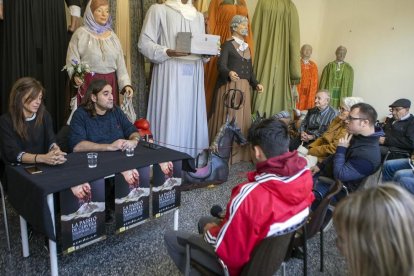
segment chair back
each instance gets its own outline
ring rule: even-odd
[[[380,181],[380,179],[382,171],[382,166],[380,166],[374,173],[366,177],[362,180],[358,190],[363,190],[374,187],[377,187]]]
[[[332,180],[330,181],[334,182],[329,191],[326,195],[321,201],[317,208],[310,214],[308,221],[305,225],[306,229],[306,233],[307,239],[311,238],[319,232],[322,225],[324,221],[327,210],[332,198],[338,193],[340,192],[343,186],[342,182],[338,180],[334,181]],[[298,241],[302,241],[302,239],[294,240],[296,245]],[[328,182],[324,179],[323,180],[324,182]]]
[[[268,276],[274,275],[279,268],[282,264],[286,256],[293,238],[295,231],[279,236],[274,236],[263,239],[254,249],[251,255],[251,259],[244,267],[241,274],[242,276],[255,275],[261,275]]]

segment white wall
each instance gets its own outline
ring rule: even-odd
[[[353,66],[355,75],[354,80],[354,95],[363,97],[365,101],[371,104],[377,109],[380,119],[388,115],[388,105],[398,98],[404,97],[412,100],[414,108],[414,0],[293,0],[298,10],[301,30],[301,44],[307,43],[313,46],[313,59],[318,63],[320,74],[327,63],[335,59],[335,49],[340,45],[347,47],[348,53],[345,60]],[[248,1],[249,13],[253,16],[256,0]]]

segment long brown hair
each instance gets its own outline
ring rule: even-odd
[[[23,112],[25,103],[29,103],[34,100],[42,93],[43,97],[45,96],[45,90],[41,83],[35,79],[30,77],[24,77],[17,80],[14,84],[11,91],[9,99],[9,111],[11,118],[13,126],[14,131],[24,140],[28,140],[27,127],[25,123],[26,119]],[[44,105],[42,101],[36,114],[35,125],[38,126],[43,123],[43,118],[45,110]],[[24,102],[25,95],[29,95],[25,101]]]
[[[101,91],[102,91],[105,86],[110,84],[104,79],[95,79],[90,82],[90,83],[84,98],[83,99],[82,105],[91,117],[95,117],[97,115],[96,113],[95,104],[92,100],[91,94],[96,95]]]
[[[351,276],[368,275],[384,276],[389,275],[414,275],[414,237],[412,232],[414,228],[414,198],[407,190],[393,184],[384,184],[377,187],[354,193],[339,203],[334,212],[333,221],[338,237],[337,246],[345,257],[349,266],[349,271]]]

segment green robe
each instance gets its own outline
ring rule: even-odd
[[[291,0],[259,0],[256,7],[252,23],[252,31],[256,47],[254,59],[254,71],[259,81],[264,87],[264,92],[260,94],[256,92],[253,96],[252,112],[256,113],[257,109],[260,113],[266,112],[267,116],[277,113],[283,110],[292,110],[295,106],[291,91],[291,86],[300,82],[301,75],[300,54],[300,41],[299,22],[297,10],[295,6]]]
[[[344,97],[348,97],[352,96],[353,86],[353,82],[354,74],[353,69],[348,63],[344,62],[338,67],[337,61],[333,61],[327,64],[323,70],[319,86],[319,89],[327,89],[331,94],[331,98],[330,105],[335,108],[338,108],[340,104],[340,99]]]

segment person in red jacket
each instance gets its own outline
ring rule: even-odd
[[[256,245],[264,238],[283,234],[297,229],[306,219],[309,213],[309,207],[314,199],[312,191],[313,185],[311,173],[306,167],[306,160],[298,155],[296,151],[289,152],[289,141],[288,128],[286,124],[274,119],[265,119],[250,129],[248,139],[251,146],[253,159],[256,160],[256,170],[247,174],[248,181],[240,184],[233,188],[224,218],[219,221],[213,218],[202,218],[199,223],[199,229],[204,231],[204,236],[199,236],[207,243],[213,246],[218,257],[224,262],[231,275],[239,275],[245,265],[249,262],[251,253]],[[186,239],[193,234],[180,231],[168,231],[165,235],[165,242],[169,254],[179,269],[184,273],[185,263],[185,247],[177,242],[177,237]],[[203,263],[209,262],[208,258],[202,254],[192,254],[192,258],[202,259]],[[217,266],[213,262],[211,266]]]

